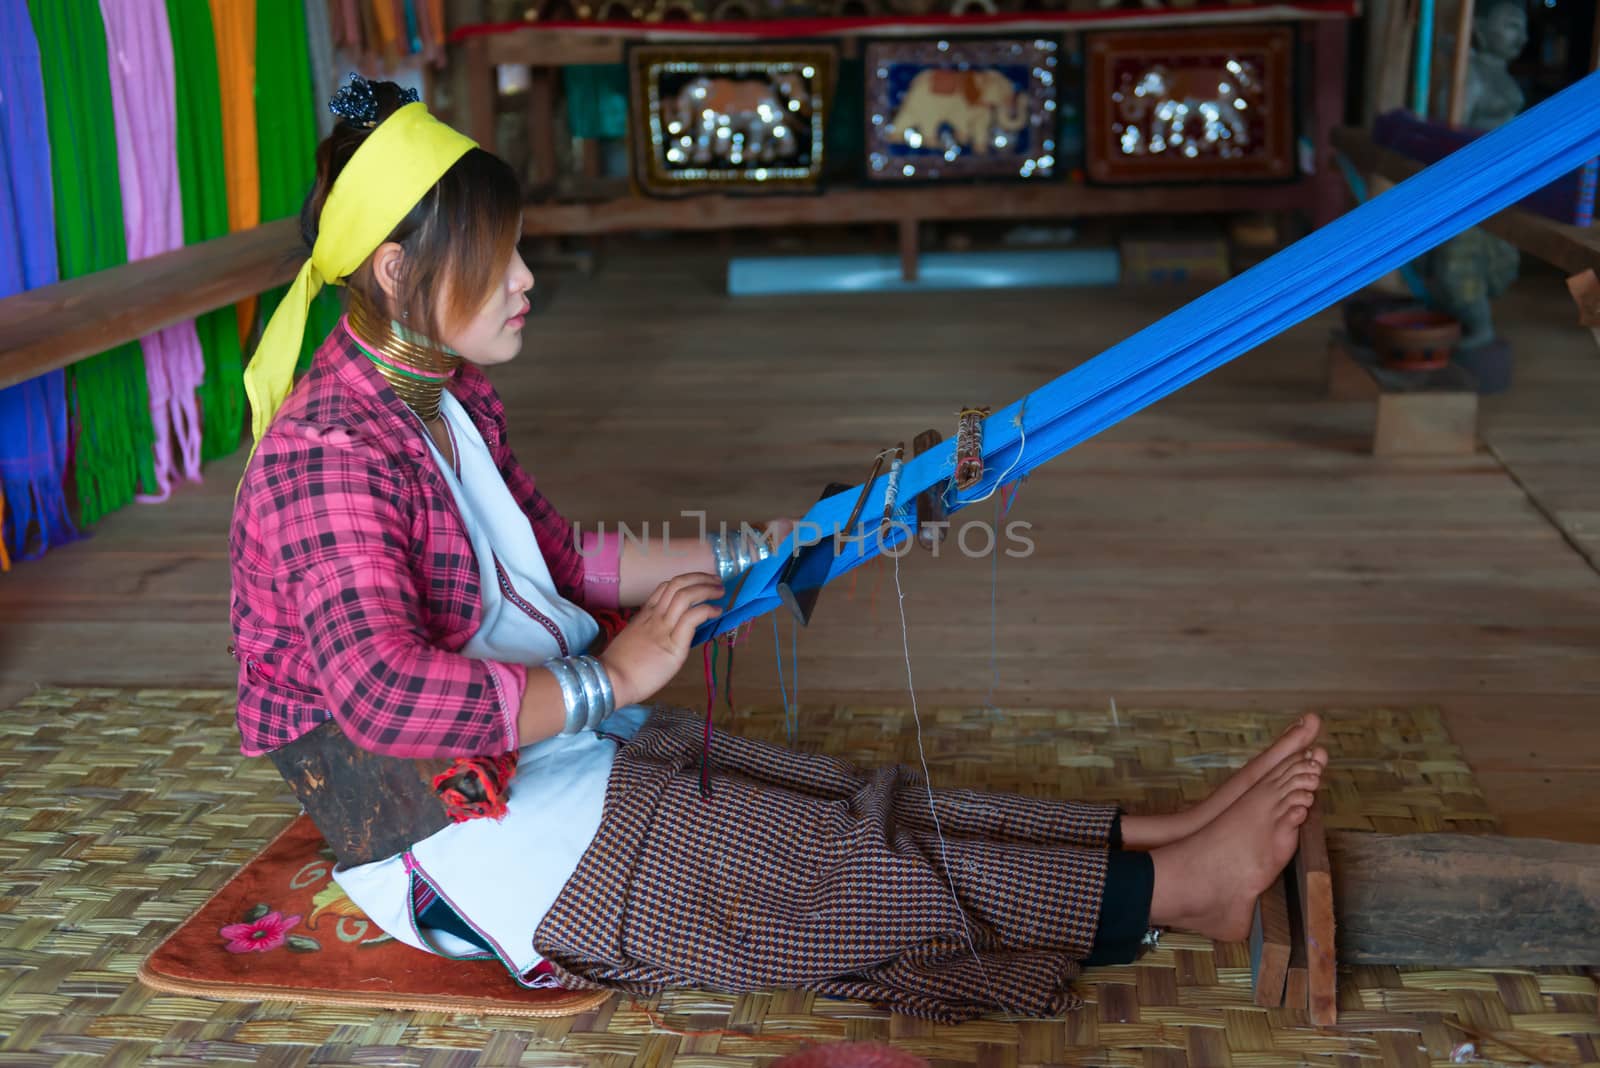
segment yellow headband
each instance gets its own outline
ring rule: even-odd
[[[378,125],[355,152],[333,185],[320,214],[318,235],[313,251],[266,327],[258,347],[243,376],[252,411],[254,441],[259,441],[292,387],[311,303],[325,284],[340,284],[375,251],[430,189],[476,143],[431,116],[424,103],[418,102],[403,106]]]

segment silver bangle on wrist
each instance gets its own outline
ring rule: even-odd
[[[725,529],[710,539],[719,579],[726,583],[737,577],[758,562],[771,556],[771,548],[764,537],[751,537],[742,530],[730,534]]]
[[[555,677],[561,689],[565,708],[565,720],[561,735],[574,735],[585,730],[595,730],[615,709],[615,696],[608,674],[599,660],[591,656],[576,656],[551,660],[544,665]]]

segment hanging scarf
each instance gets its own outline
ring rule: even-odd
[[[229,229],[223,129],[215,39],[209,6],[189,0],[167,0],[167,11],[174,58],[178,174],[183,213],[183,237],[185,244],[194,244],[226,234]],[[237,308],[230,306],[200,316],[193,322],[204,354],[205,372],[198,394],[202,427],[202,462],[232,454],[239,446],[244,429],[243,359]]]
[[[0,0],[0,298],[59,280],[47,121],[39,52],[24,0]],[[9,568],[11,555],[25,560],[78,537],[67,510],[64,482],[68,451],[64,371],[57,370],[0,391],[0,567]]]
[[[32,20],[40,51],[52,158],[62,163],[52,168],[60,276],[66,280],[125,263],[126,249],[105,34],[96,0],[29,0]],[[152,452],[154,438],[142,355],[137,344],[127,343],[72,365],[67,372],[67,394],[75,415],[72,459],[82,523],[88,525],[132,501],[140,485],[155,487]]]
[[[108,47],[128,257],[130,263],[184,246],[183,220],[176,149],[176,111],[173,56],[165,0],[99,0]],[[177,476],[199,483],[202,435],[195,394],[204,377],[204,357],[192,320],[185,320],[141,338],[154,431],[154,492],[139,498],[148,502],[166,499]]]
[[[258,442],[291,388],[312,301],[327,283],[337,284],[358,268],[454,163],[475,146],[474,142],[432,117],[424,103],[414,102],[402,106],[373,130],[344,167],[324,203],[315,247],[267,326],[244,377],[251,404],[254,440]]]
[[[260,166],[260,215],[263,222],[298,214],[315,177],[318,138],[315,115],[318,109],[311,93],[312,80],[305,9],[299,2],[274,2],[257,6],[256,45],[262,62],[257,64],[254,97],[258,103],[256,121]],[[339,303],[332,293],[324,293],[313,303],[298,362],[299,370],[308,367],[315,350],[339,322]],[[261,295],[262,316],[269,319],[289,289],[283,286]]]
[[[210,0],[219,80],[230,230],[237,231],[254,228],[261,222],[255,107],[256,0]],[[237,303],[240,346],[246,345],[254,325],[257,305],[255,296]],[[285,0],[271,0],[275,6]]]

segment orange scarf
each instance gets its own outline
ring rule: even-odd
[[[0,536],[0,572],[10,571],[10,561],[3,536]],[[5,499],[3,493],[0,493],[0,530],[3,530],[5,515]]]
[[[231,231],[250,229],[260,224],[260,189],[255,92],[256,0],[210,0],[213,21],[220,86],[229,225]],[[254,326],[257,298],[251,297],[238,303],[238,323],[241,345],[246,345]]]

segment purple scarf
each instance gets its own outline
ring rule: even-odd
[[[107,42],[129,263],[181,247],[184,243],[176,142],[175,75],[166,0],[100,0]],[[139,499],[154,502],[167,498],[175,475],[200,482],[202,429],[195,394],[204,377],[204,357],[192,319],[141,338],[155,435],[154,462],[157,492]],[[176,466],[172,450],[174,437],[180,450]]]
[[[58,281],[50,153],[38,47],[25,0],[0,0],[0,298]],[[0,391],[0,488],[6,503],[3,538],[13,557],[30,559],[79,536],[68,513],[63,483],[69,448],[63,371],[58,370]]]

